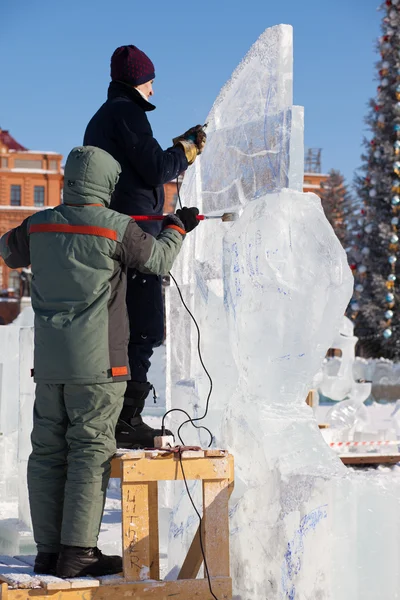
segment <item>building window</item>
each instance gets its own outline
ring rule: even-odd
[[[34,206],[36,207],[40,207],[44,206],[44,198],[45,190],[44,186],[34,186]]]
[[[49,170],[53,171],[57,171],[58,169],[58,164],[57,160],[50,160],[49,163]]]
[[[1,168],[8,168],[8,158],[2,157],[1,160]]]
[[[10,202],[11,206],[20,206],[21,204],[21,185],[11,185],[11,189]]]
[[[27,169],[42,169],[42,161],[40,160],[24,159],[15,159],[14,162],[14,168]]]
[[[14,270],[9,273],[8,284],[8,288],[9,290],[13,290],[15,295],[19,297],[20,293],[20,275],[18,271]]]

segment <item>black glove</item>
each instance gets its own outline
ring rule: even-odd
[[[199,212],[198,208],[194,207],[183,207],[182,209],[178,209],[175,214],[180,220],[183,223],[185,231],[189,232],[199,225],[199,220],[197,220],[197,216]]]

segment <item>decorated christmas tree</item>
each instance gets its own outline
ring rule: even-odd
[[[331,170],[326,181],[321,183],[322,192],[321,195],[321,201],[326,216],[343,246],[346,246],[347,239],[346,216],[351,208],[352,200],[351,196],[345,184],[343,175],[339,171]]]
[[[362,174],[355,179],[361,205],[356,211],[357,227],[353,230],[351,252],[355,258],[349,260],[355,276],[355,291],[348,310],[356,325],[355,332],[359,338],[361,354],[365,356],[382,357],[400,360],[400,294],[398,274],[400,195],[400,0],[388,0],[380,7],[384,14],[382,21],[382,34],[378,41],[380,58],[377,64],[378,76],[378,85],[376,98],[370,102],[370,109],[366,122],[373,135],[365,141]]]

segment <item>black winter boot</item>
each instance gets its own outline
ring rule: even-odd
[[[140,415],[139,416],[131,418],[125,422],[119,420],[116,429],[116,439],[118,448],[132,449],[149,448],[154,448],[154,437],[162,435],[162,429],[154,429],[145,423]],[[166,428],[164,435],[173,435],[171,431]]]
[[[56,575],[56,570],[57,562],[59,554],[57,553],[53,553],[41,552],[39,551],[35,559],[34,568],[34,573],[38,574],[47,575]]]
[[[116,442],[118,448],[133,449],[146,448],[150,448],[154,447],[154,437],[163,435],[161,429],[155,429],[144,423],[141,414],[145,404],[145,400],[153,387],[149,382],[141,382],[129,381],[127,384],[127,389],[125,394],[124,403],[116,428]],[[164,435],[173,435],[172,432],[166,429]]]
[[[65,578],[69,578],[89,576],[97,577],[121,573],[123,569],[121,556],[106,556],[96,547],[85,548],[65,545],[60,552],[58,560],[56,573],[58,577]]]

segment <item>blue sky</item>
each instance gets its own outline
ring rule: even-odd
[[[110,57],[116,46],[133,43],[146,52],[155,63],[156,74],[154,102],[158,109],[150,115],[154,134],[163,147],[170,145],[170,139],[198,122],[203,122],[218,92],[249,48],[266,27],[289,22],[294,28],[294,103],[305,106],[305,142],[308,147],[323,147],[323,170],[340,169],[349,181],[360,164],[361,142],[365,132],[364,119],[368,99],[375,94],[375,45],[382,13],[377,12],[378,0],[278,0],[199,0],[195,3],[161,0],[144,1],[128,0],[70,0],[65,3],[47,0],[0,0],[0,127],[9,130],[19,142],[31,149],[56,150],[66,155],[73,146],[80,144],[88,120],[105,99],[108,85]]]

